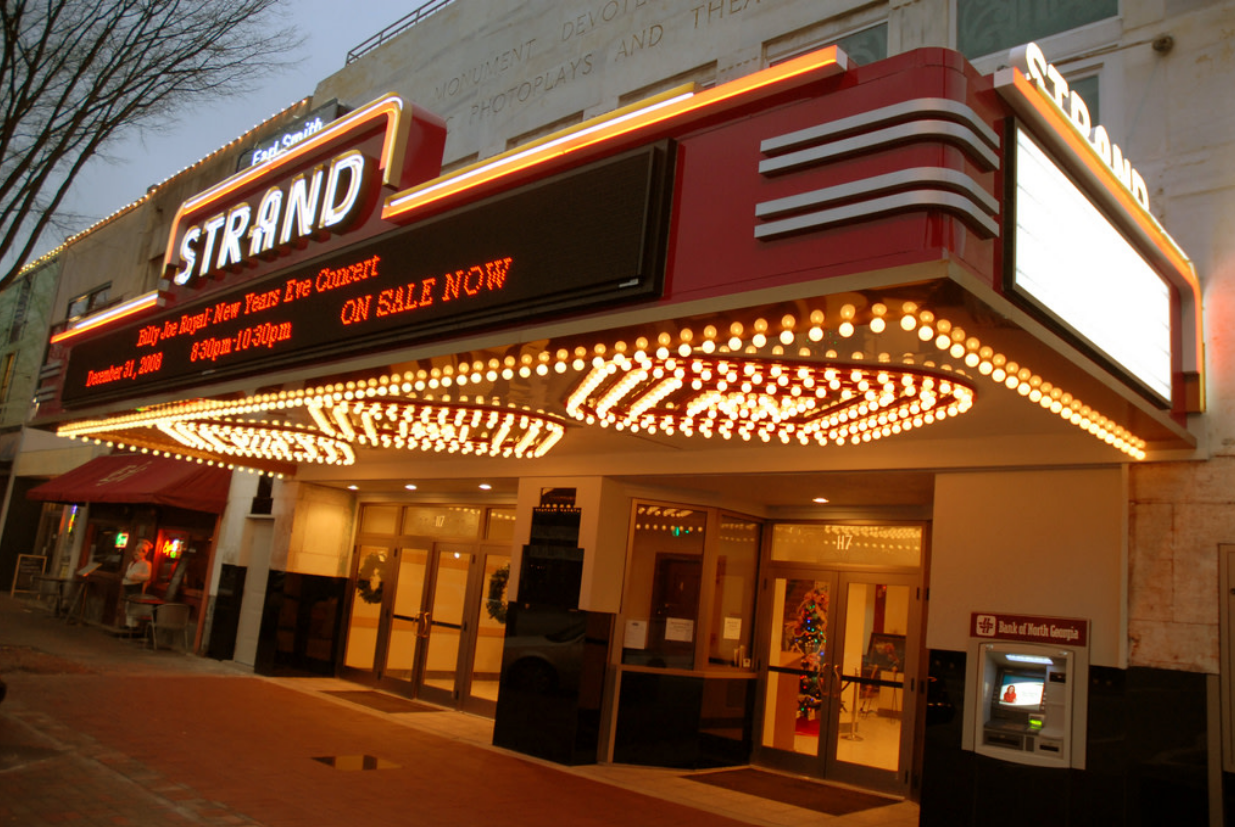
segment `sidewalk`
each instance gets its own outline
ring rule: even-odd
[[[336,827],[340,825],[650,825],[729,825],[906,827],[917,824],[917,807],[907,801],[838,818],[688,780],[683,771],[612,765],[566,768],[489,746],[493,724],[486,719],[448,711],[387,713],[324,693],[363,688],[335,679],[266,679],[238,665],[161,650],[156,652],[90,627],[70,626],[28,602],[0,595],[0,667],[9,686],[8,699],[0,707],[0,825],[30,827],[49,825],[240,825],[244,827]]]

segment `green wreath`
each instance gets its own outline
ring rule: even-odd
[[[382,601],[384,583],[380,576],[385,560],[382,554],[371,554],[361,564],[358,571],[356,588],[361,598],[367,603],[376,604]],[[373,576],[377,575],[377,587],[372,586]]]
[[[486,602],[486,610],[490,617],[500,624],[505,624],[507,616],[507,605],[504,597],[510,574],[510,565],[508,563],[492,573],[490,577],[488,589],[488,598]]]

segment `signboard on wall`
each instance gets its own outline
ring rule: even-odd
[[[132,396],[371,350],[405,345],[463,331],[600,304],[659,296],[671,174],[668,145],[662,143],[540,182],[277,273],[259,281],[250,281],[89,340],[73,349],[65,373],[62,396],[65,406]]]
[[[342,108],[337,100],[331,100],[277,133],[266,136],[255,144],[244,149],[238,156],[236,171],[240,171],[275,158],[322,131],[327,125],[342,114]]]
[[[1007,235],[1012,241],[1006,276],[1009,290],[1101,355],[1164,405],[1170,403],[1172,387],[1172,290],[1168,283],[1024,129],[1015,128],[1012,208],[1007,211],[1013,228]]]
[[[970,637],[991,640],[1004,640],[1083,647],[1088,645],[1089,621],[1082,619],[1019,615],[985,612],[973,612],[971,616]]]

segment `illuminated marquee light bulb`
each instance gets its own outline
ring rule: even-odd
[[[710,358],[697,353],[676,373],[674,382],[655,379],[656,367],[670,369],[666,364],[632,371],[611,360],[593,370],[567,398],[567,411],[573,418],[633,432],[678,432],[687,437],[737,436],[743,440],[826,443],[873,431],[879,416],[898,420],[909,413],[898,414],[900,407],[917,404],[918,385],[930,386],[935,380],[928,375],[905,381],[902,369],[884,368],[870,374],[857,367],[843,367],[843,375],[836,366],[758,358]],[[956,412],[967,411],[972,403],[972,388],[955,380],[942,393]],[[824,384],[842,392],[829,399]],[[833,433],[824,433],[823,422],[832,421]],[[898,424],[888,433],[892,434],[909,429]]]

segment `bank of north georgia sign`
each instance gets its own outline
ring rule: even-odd
[[[244,169],[183,203],[172,222],[163,271],[172,289],[213,290],[223,281],[241,281],[259,277],[337,248],[340,235],[349,231],[348,243],[391,229],[375,215],[383,194],[405,189],[439,176],[445,136],[444,122],[425,111],[405,104],[398,96],[388,95],[312,131],[288,149],[257,166]]]
[[[1068,85],[1067,81],[1056,67],[1047,61],[1040,47],[1032,42],[1013,49],[1010,53],[1010,64],[1021,70],[1049,100],[1061,110],[1071,124],[1086,140],[1124,188],[1128,190],[1139,204],[1148,212],[1150,206],[1148,192],[1144,179],[1124,156],[1120,147],[1112,141],[1106,129],[1101,125],[1092,124],[1089,109],[1082,97]]]

